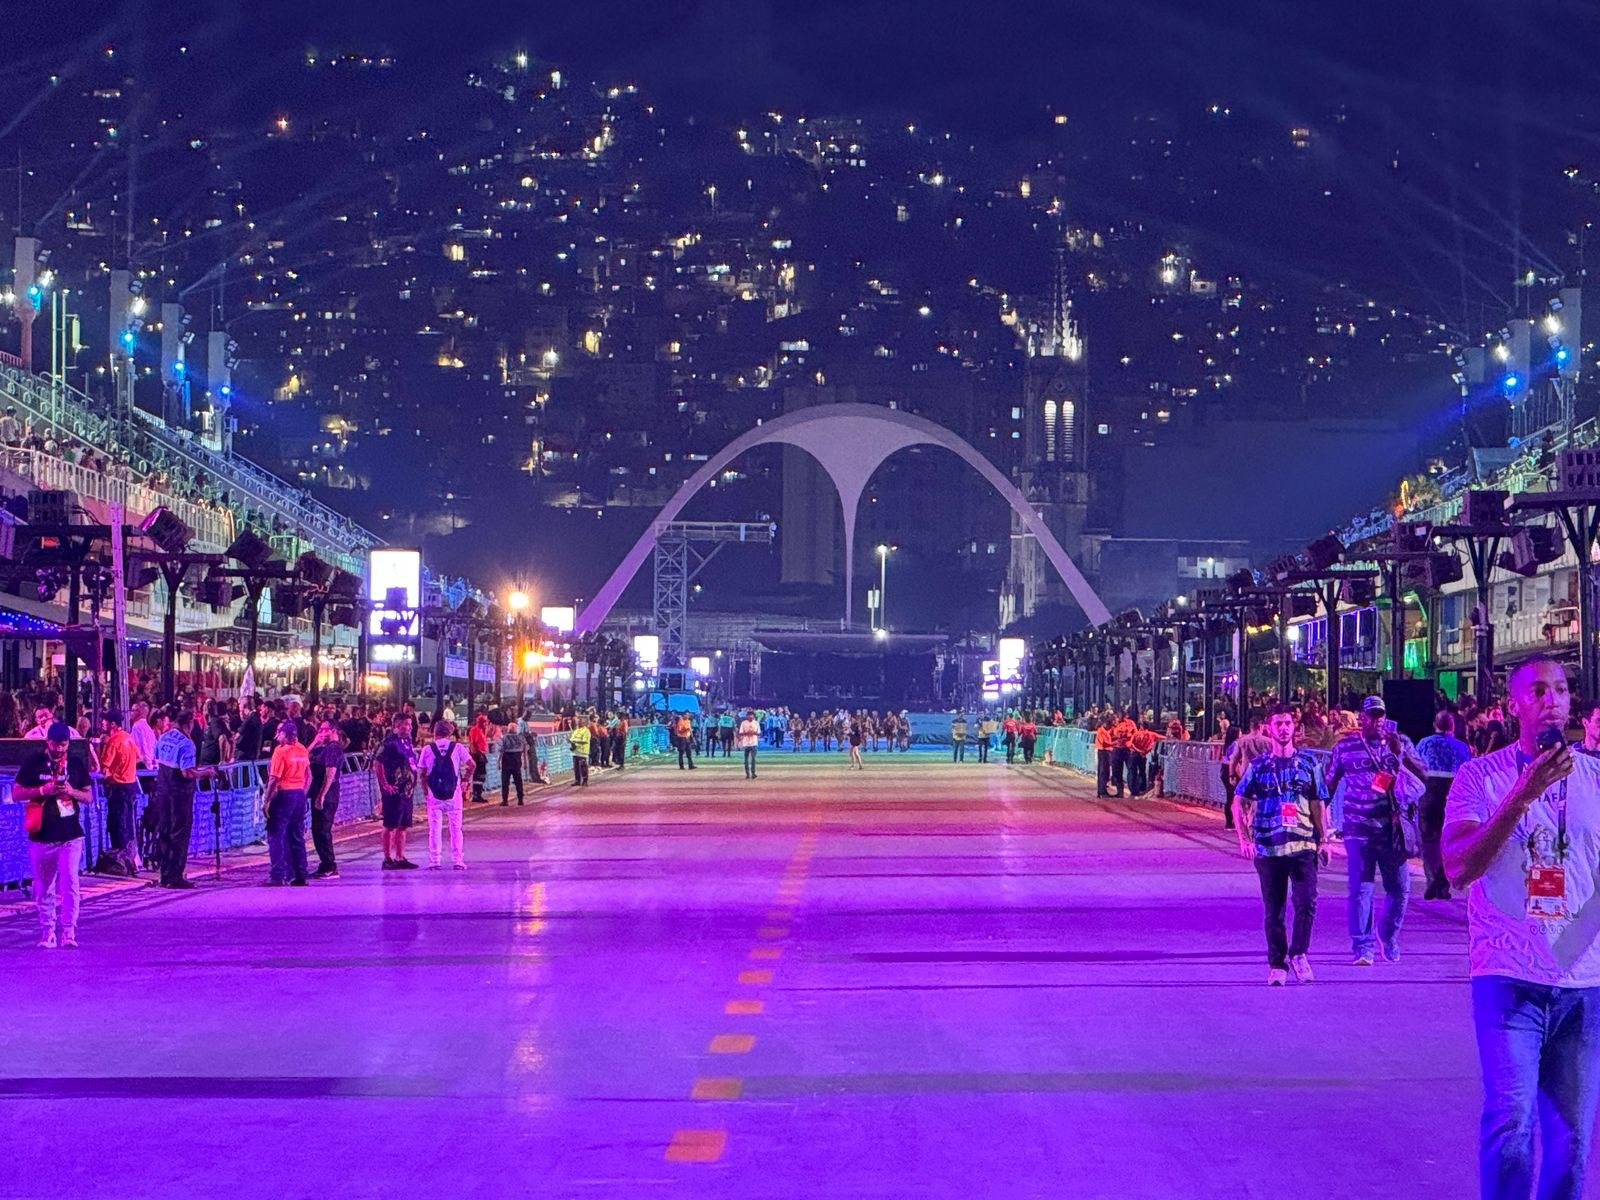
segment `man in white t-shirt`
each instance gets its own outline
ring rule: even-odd
[[[466,870],[463,852],[463,783],[474,778],[475,764],[469,749],[455,739],[456,727],[451,721],[439,721],[434,727],[434,740],[422,750],[418,759],[417,775],[422,780],[427,804],[430,869],[437,870],[441,865],[441,825],[447,819],[454,869]]]
[[[1572,754],[1562,737],[1572,706],[1564,669],[1543,656],[1518,665],[1508,677],[1509,707],[1519,723],[1519,742],[1462,765],[1449,792],[1441,846],[1450,883],[1467,888],[1473,1009],[1485,1096],[1480,1136],[1480,1183],[1484,1200],[1526,1200],[1536,1193],[1540,1200],[1581,1200],[1600,1091],[1600,767],[1600,760]]]

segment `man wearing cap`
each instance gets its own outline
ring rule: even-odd
[[[81,806],[91,801],[89,772],[84,760],[69,760],[70,728],[58,720],[47,727],[44,747],[29,754],[19,768],[13,788],[13,799],[27,805],[25,824],[28,836],[32,893],[41,927],[40,948],[75,947],[80,891],[79,873],[85,836],[79,814]]]
[[[1355,966],[1372,966],[1380,941],[1384,958],[1393,963],[1400,958],[1399,934],[1409,897],[1410,881],[1407,851],[1397,829],[1394,793],[1398,773],[1403,769],[1425,784],[1427,770],[1409,739],[1398,733],[1387,719],[1383,698],[1373,695],[1363,699],[1357,729],[1341,738],[1332,749],[1327,779],[1330,793],[1342,782],[1344,786],[1342,815],[1348,877],[1347,915]],[[1381,874],[1386,897],[1382,924],[1374,933],[1373,916],[1374,879]]]

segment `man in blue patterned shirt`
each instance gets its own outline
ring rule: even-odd
[[[1348,876],[1348,927],[1357,966],[1373,966],[1380,938],[1384,957],[1392,963],[1400,958],[1398,937],[1409,897],[1410,881],[1407,850],[1397,830],[1394,791],[1399,772],[1405,770],[1424,783],[1427,771],[1410,741],[1389,725],[1383,698],[1372,694],[1361,703],[1358,730],[1341,738],[1332,749],[1327,781],[1330,789],[1344,782],[1342,830],[1346,852]],[[1381,874],[1386,897],[1382,923],[1375,934],[1373,919],[1374,876]]]
[[[1271,749],[1250,761],[1239,781],[1233,799],[1241,854],[1255,863],[1265,910],[1265,927],[1269,961],[1268,986],[1283,986],[1291,968],[1298,982],[1309,983],[1315,977],[1307,957],[1315,913],[1319,864],[1326,864],[1325,814],[1328,792],[1320,766],[1308,752],[1295,750],[1295,715],[1288,706],[1278,706],[1263,726]],[[1292,939],[1285,932],[1285,910],[1292,891],[1295,914]]]
[[[1459,769],[1473,757],[1471,747],[1454,735],[1455,715],[1448,710],[1440,710],[1435,717],[1433,734],[1418,741],[1416,751],[1427,770],[1426,791],[1420,809],[1420,828],[1422,857],[1427,885],[1424,898],[1428,900],[1446,900],[1451,898],[1450,887],[1443,867],[1440,843],[1446,800],[1451,785]]]

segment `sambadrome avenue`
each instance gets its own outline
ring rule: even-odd
[[[473,1200],[1600,1200],[1600,382],[1598,9],[1507,11],[1430,0],[1368,11],[1209,0],[942,0],[308,4],[131,0],[0,13],[0,1115],[12,1133],[0,1200],[358,1200],[395,1195]]]

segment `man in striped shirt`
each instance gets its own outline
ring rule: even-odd
[[[1400,959],[1399,935],[1411,892],[1407,850],[1396,828],[1395,790],[1398,773],[1406,771],[1425,784],[1427,770],[1410,741],[1389,724],[1382,696],[1366,696],[1360,710],[1358,731],[1341,737],[1331,752],[1327,778],[1330,789],[1344,783],[1342,820],[1348,878],[1347,915],[1355,966],[1371,967],[1381,943],[1383,957],[1391,963]],[[1374,928],[1373,900],[1376,877],[1381,876],[1386,899],[1381,924]]]
[[[1263,726],[1271,748],[1248,763],[1233,795],[1241,855],[1255,863],[1263,899],[1269,964],[1268,986],[1283,986],[1291,968],[1298,982],[1309,983],[1315,978],[1307,956],[1316,908],[1318,867],[1327,862],[1324,809],[1329,795],[1320,766],[1310,754],[1295,749],[1295,721],[1292,709],[1279,705]],[[1285,931],[1285,908],[1292,892],[1295,913],[1292,940]]]

